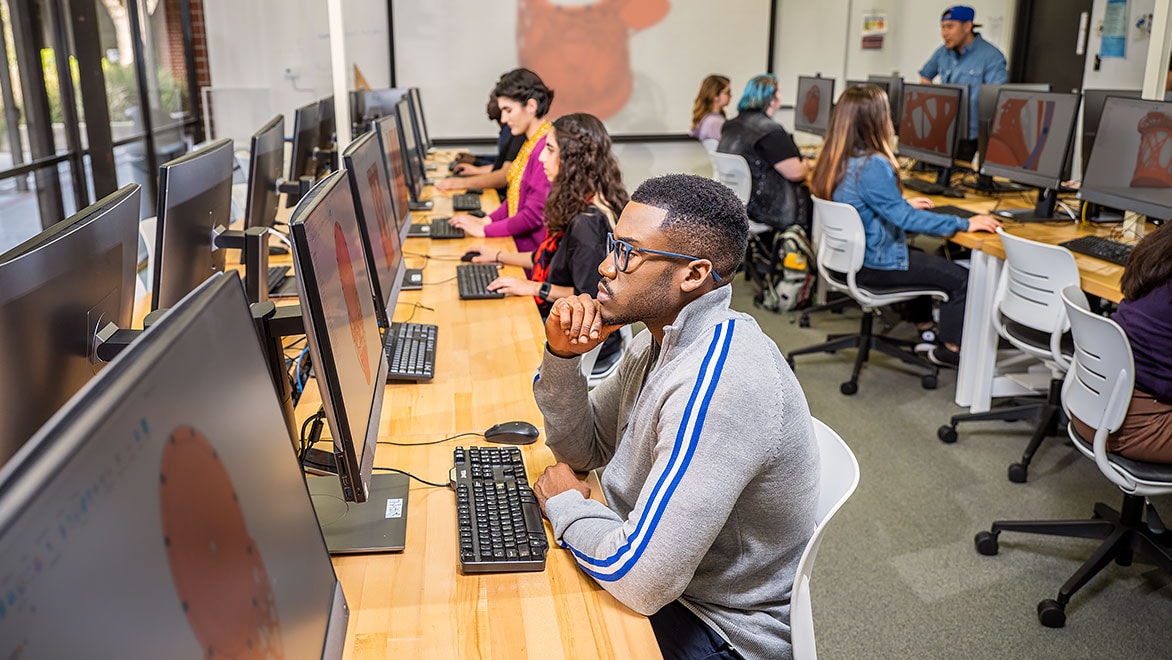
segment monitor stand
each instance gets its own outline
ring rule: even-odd
[[[408,202],[409,210],[414,211],[425,211],[430,210],[434,207],[432,201],[421,201],[417,202]]]
[[[417,290],[422,289],[423,285],[422,280],[423,269],[413,269],[409,268],[404,270],[401,285],[401,290]]]
[[[1028,188],[1017,184],[997,182],[989,175],[978,174],[976,182],[966,184],[967,187],[977,192],[987,194],[994,195],[1027,191]]]
[[[402,551],[405,546],[409,477],[396,473],[387,474],[377,473],[371,476],[368,500],[360,504],[344,501],[338,476],[307,476],[306,481],[329,553],[333,555]]]
[[[1071,221],[1070,217],[1055,217],[1054,212],[1056,205],[1058,192],[1056,188],[1047,188],[1038,192],[1038,201],[1033,209],[999,210],[994,214],[1020,223],[1041,222],[1052,222]]]

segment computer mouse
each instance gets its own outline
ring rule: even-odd
[[[539,436],[539,431],[534,425],[523,421],[511,421],[494,425],[484,432],[484,438],[490,442],[520,445],[527,445],[536,441]]]
[[[468,251],[461,256],[461,262],[471,262],[476,257],[480,255],[480,251]]]
[[[482,218],[486,216],[486,213],[482,210],[476,209],[478,210],[474,210],[467,212],[471,215],[475,217]]]

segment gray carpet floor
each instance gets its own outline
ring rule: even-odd
[[[1044,628],[1034,612],[1039,600],[1052,598],[1098,542],[1004,532],[997,557],[979,556],[972,538],[994,520],[1088,518],[1097,500],[1118,508],[1122,494],[1064,438],[1049,438],[1032,462],[1028,484],[1009,483],[1006,467],[1019,458],[1031,433],[1029,422],[964,424],[957,444],[947,445],[936,439],[936,429],[961,409],[953,402],[956,372],[942,371],[938,390],[922,390],[918,372],[876,353],[860,377],[858,394],[848,397],[839,393],[839,384],[848,378],[855,351],[798,357],[795,372],[803,386],[812,413],[840,433],[856,454],[862,470],[859,489],[831,523],[816,562],[812,590],[818,649],[822,658],[1172,658],[1172,578],[1149,565],[1110,566],[1073,598],[1064,629]],[[753,287],[737,278],[733,306],[754,316],[783,352],[822,341],[826,332],[856,333],[861,311],[815,315],[808,330],[798,327],[795,315],[766,312],[752,306]],[[1156,498],[1157,505],[1172,525],[1172,498]],[[914,329],[906,323],[892,328],[891,335],[911,337]]]

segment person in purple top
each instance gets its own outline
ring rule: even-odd
[[[1124,298],[1113,318],[1123,329],[1131,345],[1135,367],[1135,386],[1127,414],[1120,429],[1108,437],[1107,449],[1134,460],[1172,464],[1172,228],[1164,225],[1139,241],[1129,258],[1121,279],[1121,288]],[[1095,431],[1077,419],[1073,421],[1083,438],[1092,438]]]
[[[516,69],[503,75],[494,89],[503,120],[515,136],[524,135],[526,139],[507,173],[507,195],[504,203],[483,219],[465,213],[453,216],[448,222],[473,237],[490,237],[513,236],[518,252],[533,252],[545,238],[544,207],[551,185],[537,156],[545,149],[546,137],[552,124],[546,119],[554,94],[535,73],[527,69]]]

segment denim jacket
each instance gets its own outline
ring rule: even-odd
[[[843,180],[833,192],[833,201],[849,204],[857,209],[864,227],[866,244],[863,266],[878,270],[907,270],[909,257],[906,242],[906,231],[938,236],[950,236],[958,231],[968,231],[968,220],[957,216],[940,214],[914,208],[902,196],[898,183],[898,173],[886,159],[878,154],[851,156]]]
[[[981,84],[1003,84],[1008,82],[1008,76],[1006,59],[999,49],[977,34],[973,42],[959,52],[940,45],[918,73],[929,81],[939,75],[941,83],[968,86],[969,120],[968,137],[976,140],[978,129],[978,91]]]

